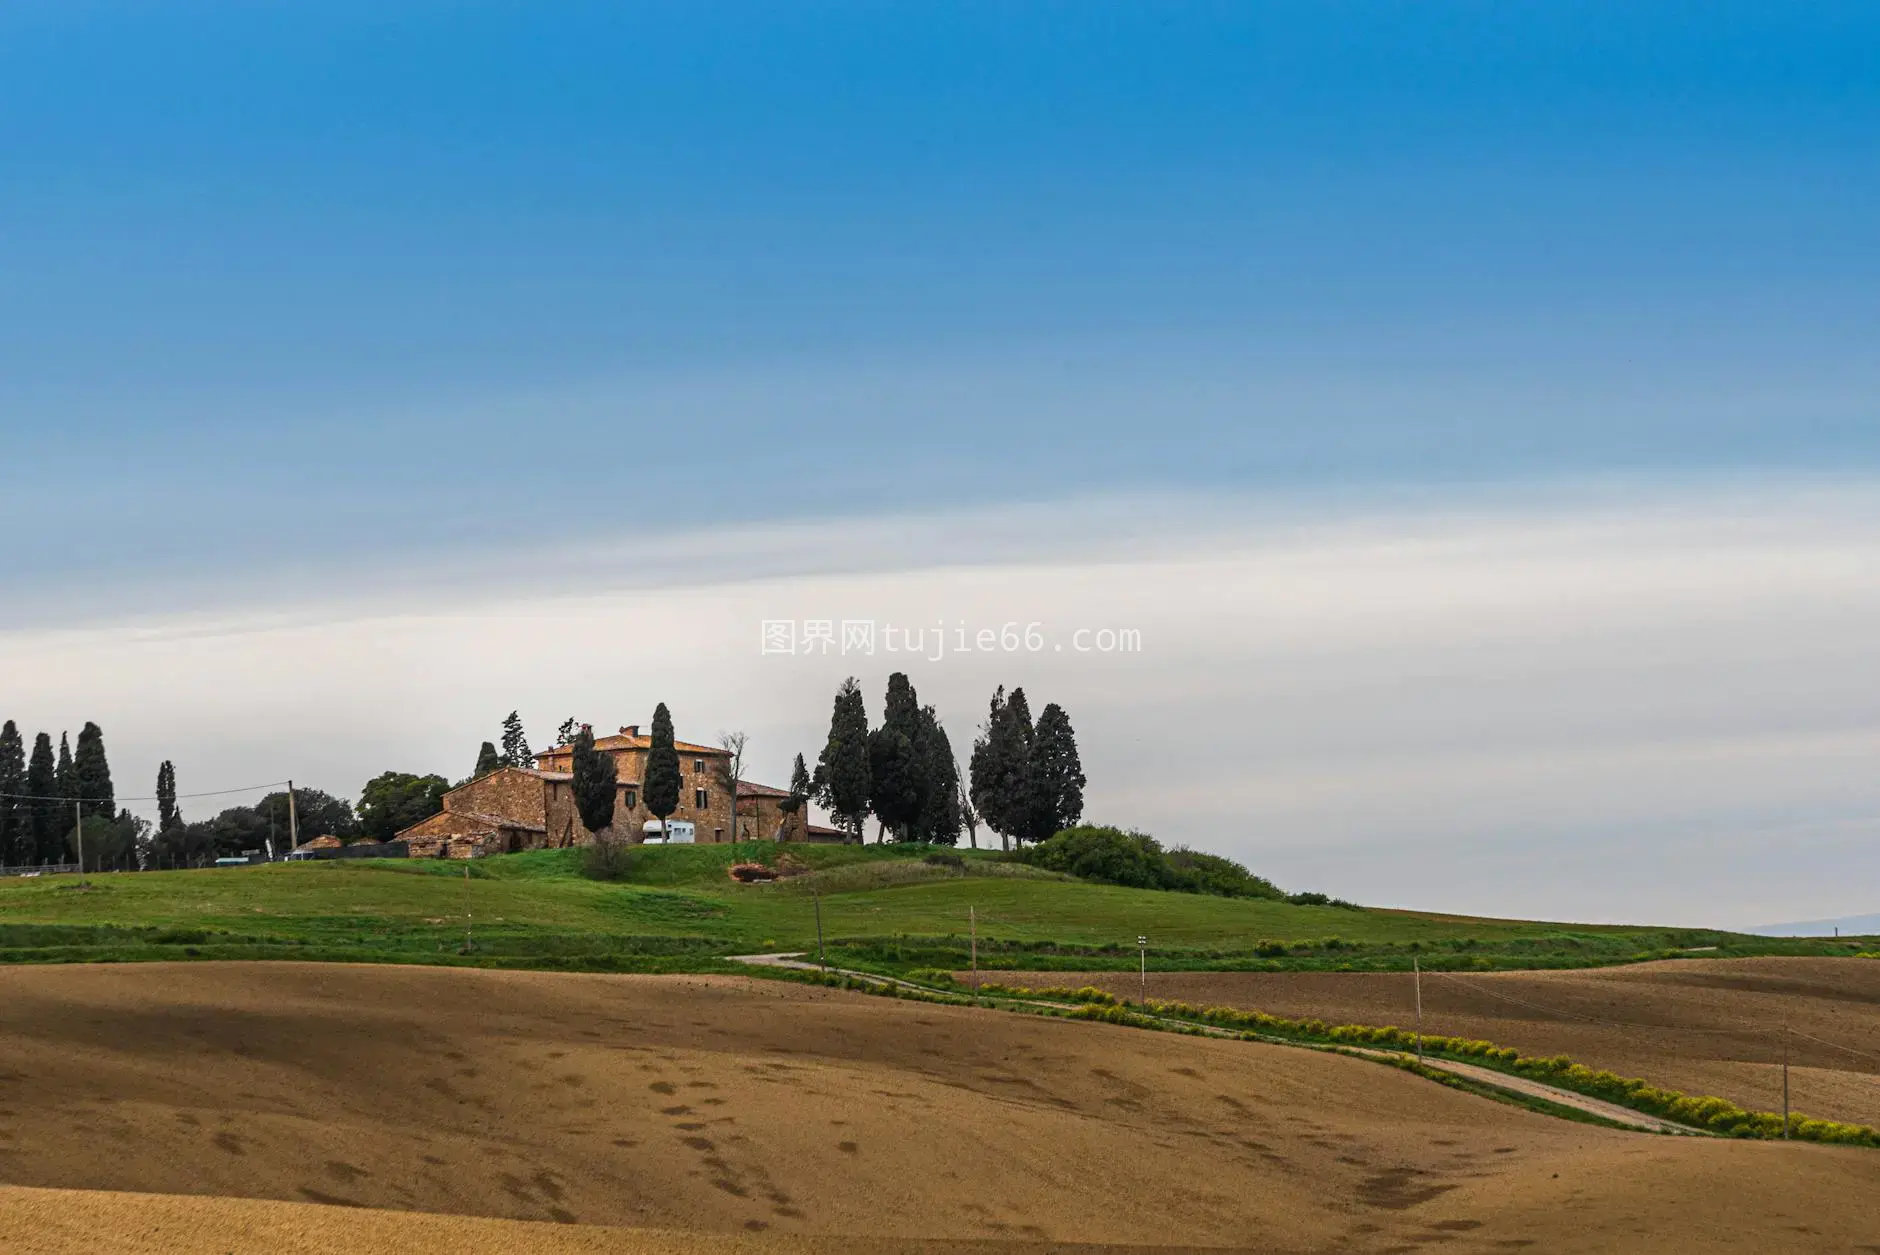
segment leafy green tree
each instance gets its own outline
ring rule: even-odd
[[[617,762],[612,755],[596,749],[591,727],[583,725],[572,743],[572,788],[574,801],[583,824],[598,837],[608,832],[614,820],[617,792]]]
[[[682,785],[679,760],[675,746],[673,724],[667,706],[662,702],[656,706],[650,729],[650,744],[641,791],[641,799],[648,812],[660,821],[662,832],[669,817],[677,809]]]
[[[493,743],[486,741],[482,743],[473,773],[472,779],[479,779],[501,768],[504,764]]]
[[[1057,703],[1050,703],[1041,712],[1035,729],[1030,753],[1028,779],[1030,797],[1027,809],[1025,838],[1032,841],[1043,841],[1061,830],[1075,826],[1081,818],[1083,810],[1083,789],[1087,781],[1082,769],[1072,726],[1065,711]]]
[[[351,804],[322,790],[296,786],[293,797],[294,827],[301,843],[329,834],[344,841],[358,837],[358,823]],[[289,801],[286,791],[276,791],[258,799],[253,808],[260,816],[273,822],[277,849],[284,847],[288,833]]]
[[[559,726],[555,743],[556,747],[564,747],[572,744],[579,726],[576,719],[571,716]]]
[[[90,814],[83,816],[82,825],[71,828],[66,833],[68,858],[81,862],[81,871],[92,872],[123,869],[127,859],[134,857],[135,847],[134,839],[135,829],[119,822],[118,818]],[[79,838],[82,826],[82,843]]]
[[[166,831],[177,825],[181,819],[177,803],[177,790],[175,770],[172,761],[166,760],[160,764],[155,788],[159,811],[158,832]]]
[[[871,806],[878,820],[900,840],[910,840],[912,828],[928,802],[929,783],[919,741],[922,735],[920,710],[914,688],[905,673],[895,672],[889,677],[882,725],[869,734],[868,755]]]
[[[916,745],[926,783],[926,800],[913,826],[916,839],[937,844],[953,845],[957,842],[962,823],[958,769],[950,741],[933,708],[930,704],[920,709],[920,733]]]
[[[357,809],[360,832],[369,838],[380,841],[388,840],[404,829],[443,810],[442,798],[452,788],[446,778],[434,774],[422,776],[389,770],[368,781],[363,790]]]
[[[36,736],[27,771],[25,792],[33,798],[29,812],[32,846],[32,862],[39,863],[62,861],[64,828],[59,822],[63,796],[48,733],[40,732]]]
[[[507,766],[527,768],[533,766],[534,759],[518,713],[513,710],[502,722],[501,747],[502,763]]]
[[[179,817],[176,823],[157,832],[150,842],[150,864],[162,868],[188,868],[206,865],[216,856],[215,829],[212,822],[185,823]]]
[[[829,733],[812,780],[815,797],[859,845],[870,802],[871,790],[868,718],[861,690],[853,676],[844,680],[835,697]]]
[[[117,812],[114,791],[101,731],[96,723],[87,721],[79,734],[72,767],[76,790],[75,797],[80,800],[82,815],[101,817],[115,821]]]
[[[31,802],[27,800],[25,747],[14,720],[7,720],[0,728],[0,864],[14,865],[32,862]]]

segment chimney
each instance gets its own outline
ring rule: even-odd
[[[621,735],[629,737],[637,737],[639,734],[639,725],[626,725],[621,727],[620,731]]]

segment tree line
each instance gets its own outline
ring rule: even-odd
[[[991,700],[988,717],[972,747],[969,770],[963,778],[950,740],[932,705],[922,705],[906,673],[889,676],[881,726],[871,729],[860,686],[852,676],[842,683],[834,700],[829,733],[812,777],[799,753],[792,775],[792,795],[813,796],[858,844],[871,814],[879,821],[878,838],[953,845],[964,828],[975,847],[981,822],[1000,836],[1004,845],[1040,841],[1077,823],[1083,813],[1084,776],[1070,719],[1059,704],[1048,704],[1034,726],[1023,689],[996,690]]]
[[[137,850],[147,834],[149,823],[118,808],[102,731],[96,722],[85,722],[74,745],[67,733],[61,732],[56,755],[49,732],[37,732],[29,752],[16,722],[8,719],[0,728],[0,863],[15,866],[73,863],[82,835],[86,870],[102,870],[137,865]]]

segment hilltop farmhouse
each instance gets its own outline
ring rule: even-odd
[[[404,830],[393,839],[408,845],[412,856],[470,857],[545,848],[562,848],[591,844],[596,837],[582,822],[572,795],[572,747],[561,745],[536,754],[534,768],[504,767],[471,781],[444,795],[442,811]],[[727,786],[728,750],[675,740],[683,778],[679,805],[669,819],[693,824],[698,843],[721,843],[735,840],[840,841],[843,833],[808,823],[808,805],[786,812],[787,790],[740,780],[734,805]],[[615,758],[618,790],[612,836],[632,843],[644,840],[650,828],[657,836],[658,824],[642,803],[641,784],[652,739],[630,724],[612,736],[596,738],[595,748]]]

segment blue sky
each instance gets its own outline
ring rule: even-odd
[[[0,555],[0,713],[36,730],[104,723],[127,792],[172,757],[188,790],[293,778],[344,794],[387,767],[461,775],[502,714],[519,707],[538,740],[572,711],[608,727],[671,703],[685,737],[749,729],[760,777],[820,743],[833,686],[851,670],[877,695],[895,659],[777,667],[754,650],[761,617],[855,617],[1142,628],[1145,652],[1108,661],[980,656],[915,669],[962,745],[995,684],[1022,684],[1073,712],[1091,769],[1091,813],[1244,858],[1279,880],[1376,902],[1540,916],[1750,924],[1871,912],[1880,860],[1880,315],[1880,10],[1869,3],[1361,3],[321,4],[14,0],[0,7],[0,490],[12,528]]]
[[[345,565],[365,553],[459,551],[581,516],[686,526],[1146,487],[1233,493],[1645,471],[1872,467],[1880,449],[1871,348],[1880,333],[1880,18],[1868,4],[1101,4],[25,4],[0,13],[0,407],[10,434],[1,480],[19,518],[62,522],[0,560],[14,587],[288,561]],[[711,473],[744,488],[652,512],[659,486]]]

